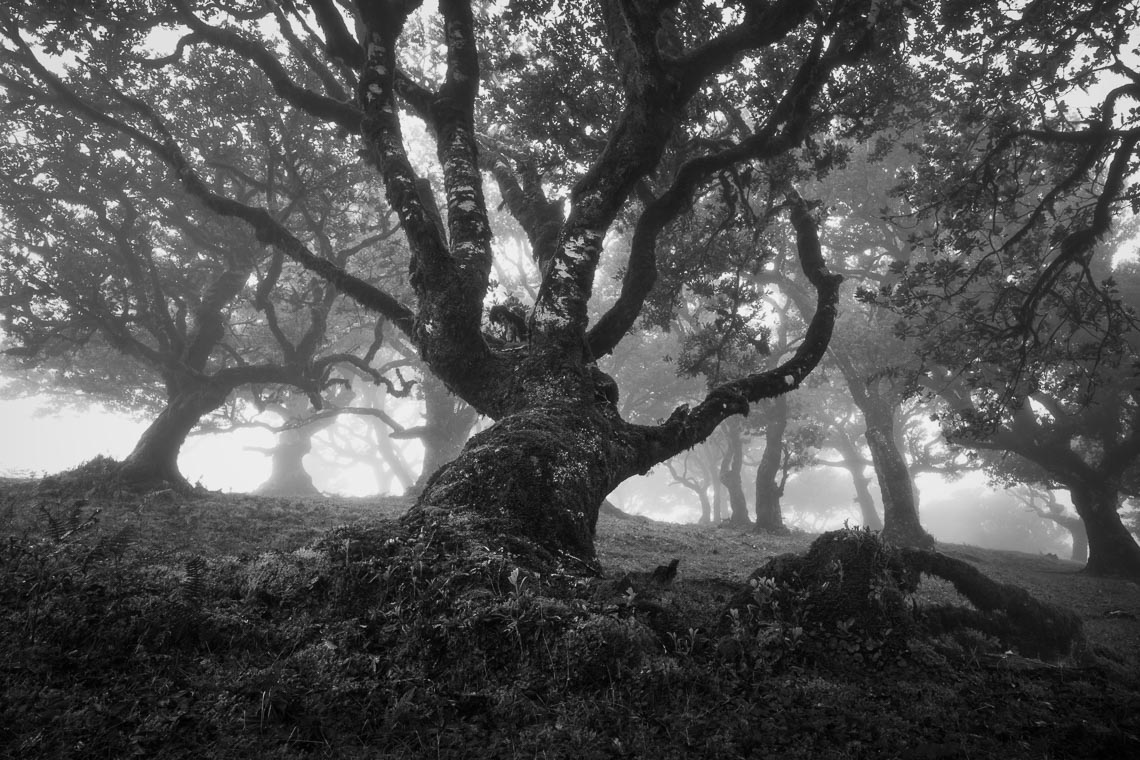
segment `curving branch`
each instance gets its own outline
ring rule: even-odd
[[[611,353],[634,323],[656,280],[656,252],[658,239],[664,228],[688,208],[695,193],[716,174],[742,162],[762,160],[781,154],[802,141],[807,132],[812,110],[811,105],[830,73],[846,60],[846,52],[841,49],[830,50],[824,55],[822,35],[817,35],[791,83],[764,123],[738,142],[719,151],[691,158],[681,166],[667,191],[647,204],[634,229],[629,258],[618,299],[590,330],[588,337],[591,352],[596,358]]]
[[[565,219],[560,202],[548,200],[541,184],[541,178],[531,162],[521,161],[516,169],[511,166],[506,156],[497,153],[490,161],[492,172],[508,210],[524,231],[530,243],[532,255],[541,270],[553,257],[557,249],[558,237]]]
[[[364,50],[348,29],[340,12],[335,5],[334,0],[307,0],[325,37],[325,42],[329,55],[349,68],[358,70],[364,66],[365,60]]]
[[[174,0],[181,17],[200,39],[233,52],[247,59],[259,68],[266,77],[277,94],[294,106],[321,119],[337,124],[352,133],[359,133],[361,126],[361,113],[354,105],[311,91],[295,83],[276,56],[261,44],[229,30],[212,26],[202,21],[183,0]]]
[[[772,369],[715,387],[697,407],[690,409],[686,406],[679,407],[664,424],[655,428],[636,428],[647,440],[631,470],[639,472],[705,440],[726,419],[737,414],[747,415],[751,403],[764,399],[777,397],[797,388],[824,357],[834,328],[842,276],[830,273],[823,258],[815,222],[806,203],[793,189],[787,199],[791,222],[796,232],[798,257],[804,274],[817,293],[816,309],[809,323],[802,342],[789,359]]]
[[[380,420],[397,434],[405,432],[405,428],[387,414],[381,410],[370,407],[335,407],[322,410],[307,416],[280,426],[279,431],[297,429],[325,420],[343,415],[351,415],[372,417]]]
[[[292,50],[304,61],[307,66],[320,80],[327,93],[338,102],[348,102],[350,97],[334,74],[313,52],[309,47],[305,45],[297,35],[290,20],[282,10],[280,4],[274,0],[268,0],[276,19],[282,35],[289,43]]]

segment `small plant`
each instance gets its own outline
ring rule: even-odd
[[[60,519],[41,502],[38,506],[39,511],[45,518],[47,522],[47,532],[51,541],[57,544],[63,544],[77,535],[90,530],[96,526],[101,509],[95,508],[84,516],[84,508],[90,503],[85,499],[75,499],[66,517]]]
[[[189,604],[194,607],[199,607],[206,596],[206,587],[205,578],[206,564],[204,559],[199,555],[195,555],[185,561],[185,577],[182,582],[181,589],[184,597]]]
[[[512,592],[515,597],[521,597],[526,580],[526,577],[521,574],[520,568],[516,566],[512,570],[508,576],[508,580],[511,584],[512,588]]]

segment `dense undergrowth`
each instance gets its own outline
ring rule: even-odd
[[[923,758],[978,757],[1140,757],[1140,690],[1133,675],[1079,650],[1050,664],[1007,653],[1007,643],[972,629],[930,632],[888,547],[862,531],[828,535],[887,559],[867,576],[866,595],[857,605],[828,599],[829,579],[802,585],[780,559],[746,583],[701,579],[664,580],[650,572],[597,579],[518,561],[517,547],[499,545],[476,526],[429,513],[417,526],[381,520],[338,527],[303,548],[222,555],[150,547],[119,527],[105,530],[91,504],[60,503],[42,509],[37,527],[6,537],[0,548],[0,752],[11,757],[149,757],[163,758],[360,757],[646,757]]]

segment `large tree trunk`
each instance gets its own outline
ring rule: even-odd
[[[1080,483],[1070,488],[1073,504],[1085,527],[1088,543],[1088,560],[1086,568],[1089,573],[1100,576],[1120,576],[1140,579],[1140,548],[1121,520],[1118,509],[1119,490],[1114,482]]]
[[[460,456],[434,473],[406,519],[430,519],[435,509],[471,513],[488,521],[488,530],[497,535],[530,539],[538,554],[557,549],[593,566],[594,558],[593,535],[600,504],[615,486],[631,475],[650,466],[635,427],[595,405],[566,403],[525,410],[511,415],[470,439]]]
[[[883,530],[883,524],[875,505],[874,498],[869,488],[870,480],[865,473],[865,462],[858,448],[844,430],[840,430],[834,437],[836,447],[844,462],[845,467],[850,474],[856,495],[855,499],[860,509],[862,525],[873,530]]]
[[[312,449],[312,436],[316,431],[316,426],[304,426],[296,428],[283,430],[278,435],[271,459],[271,472],[269,478],[255,490],[256,494],[269,496],[314,496],[320,494],[304,465],[304,458]]]
[[[783,522],[780,502],[784,489],[781,479],[781,466],[783,462],[783,441],[788,423],[788,405],[785,396],[773,400],[773,404],[765,434],[765,448],[756,471],[755,493],[756,531],[777,534],[784,534],[788,532]]]
[[[310,409],[310,401],[306,395],[292,394],[276,409],[285,419],[285,427],[279,431],[271,455],[271,472],[267,480],[256,489],[255,493],[268,496],[314,496],[320,494],[304,464],[304,459],[312,448],[312,438],[317,432],[330,426],[336,421],[333,417],[289,428],[289,423],[303,422]]]
[[[221,388],[213,384],[207,384],[193,389],[182,389],[171,396],[166,407],[143,433],[133,450],[120,465],[120,478],[133,485],[147,487],[169,485],[179,488],[189,488],[189,484],[180,472],[177,459],[186,438],[202,417],[220,407],[228,396],[230,388]]]
[[[934,539],[921,527],[915,503],[913,485],[906,462],[897,445],[894,433],[893,415],[884,409],[871,408],[863,410],[867,428],[865,435],[871,454],[884,505],[884,522],[883,537],[896,545],[928,548],[934,546]]]
[[[730,513],[727,521],[731,526],[744,528],[751,525],[744,488],[741,477],[743,458],[743,444],[740,419],[731,419],[725,423],[728,446],[720,469],[719,478],[729,497]]]

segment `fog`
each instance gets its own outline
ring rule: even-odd
[[[0,425],[6,434],[0,439],[0,476],[37,477],[67,469],[99,455],[122,459],[131,449],[148,423],[96,407],[81,411],[36,399],[0,401]],[[923,474],[916,480],[923,526],[940,541],[1069,557],[1071,536],[1056,524],[1031,513],[1008,492],[988,487],[984,475],[974,472],[955,480]],[[184,448],[179,463],[190,482],[212,490],[247,493],[256,489],[270,474],[269,450],[276,436],[267,429],[242,429],[226,433],[191,435]],[[844,469],[820,466],[792,474],[782,501],[785,524],[791,529],[814,533],[860,522],[850,478]],[[693,523],[700,519],[701,507],[696,494],[674,482],[666,466],[658,466],[647,475],[627,480],[611,494],[611,501],[625,511],[663,521]],[[329,494],[364,496],[379,493],[377,467],[334,454],[330,438],[337,428],[352,427],[352,420],[342,420],[331,430],[314,435],[314,451],[304,461],[318,488]],[[416,441],[401,442],[403,456],[417,470],[423,451]],[[744,485],[751,506],[754,486],[746,466]],[[390,477],[384,492],[399,495],[404,490]],[[871,487],[881,515],[881,500],[876,485]],[[1068,496],[1062,492],[1057,497],[1068,506]]]

